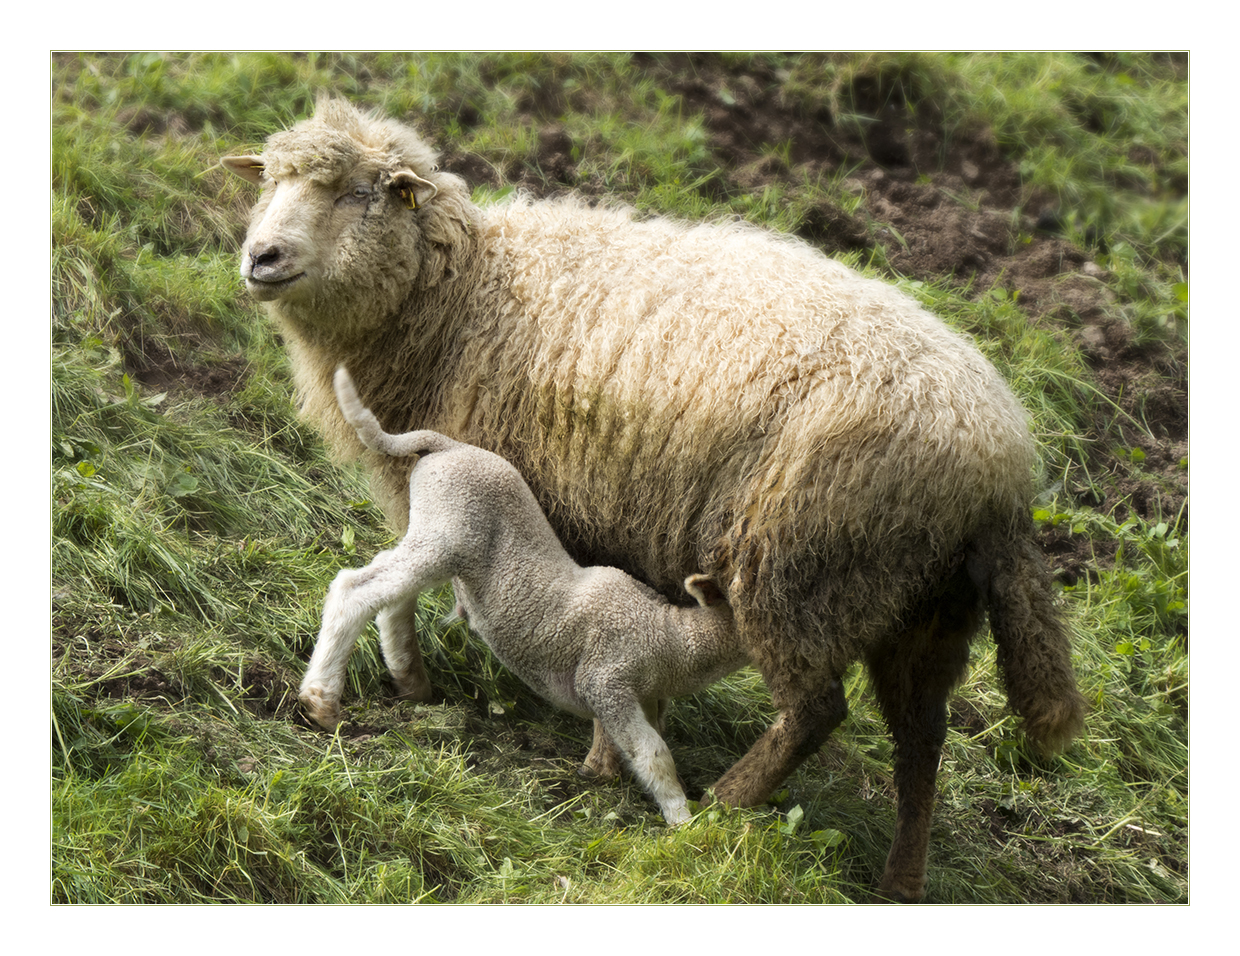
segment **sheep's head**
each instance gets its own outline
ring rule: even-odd
[[[368,117],[342,101],[321,101],[314,117],[269,138],[264,154],[225,157],[223,167],[262,188],[242,251],[241,274],[250,293],[260,300],[311,306],[317,314],[335,313],[342,298],[379,313],[395,307],[415,280],[432,285],[446,269],[441,262],[435,275],[418,274],[444,226],[434,215],[441,187],[455,188],[461,181],[437,171],[434,152],[408,128],[393,121]]]

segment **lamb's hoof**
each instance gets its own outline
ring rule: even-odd
[[[314,687],[302,691],[299,698],[309,718],[324,730],[331,732],[335,731],[342,719],[341,710],[337,702],[327,700],[323,697],[321,688]]]
[[[579,766],[577,771],[579,776],[588,780],[603,781],[615,780],[618,776],[617,770],[609,772],[604,768],[593,767],[588,761]]]
[[[664,808],[663,813],[665,821],[669,827],[679,826],[692,820],[692,813],[686,805],[682,805],[678,807]]]
[[[433,685],[425,678],[418,680],[404,680],[393,676],[393,682],[395,686],[397,699],[417,703],[430,703],[434,697]]]

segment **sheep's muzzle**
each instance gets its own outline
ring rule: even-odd
[[[306,277],[305,270],[297,270],[296,261],[278,246],[264,245],[252,248],[244,258],[240,272],[251,295],[263,302],[280,298]]]

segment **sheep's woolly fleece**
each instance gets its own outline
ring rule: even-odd
[[[363,144],[436,184],[437,199],[385,232],[338,237],[330,280],[312,299],[268,306],[286,335],[304,408],[343,458],[363,458],[374,473],[376,496],[398,529],[405,527],[408,461],[389,462],[364,450],[336,407],[331,381],[337,364],[350,368],[363,399],[390,432],[429,427],[496,452],[519,468],[568,550],[579,560],[619,566],[672,596],[686,575],[700,570],[721,582],[777,704],[820,688],[923,605],[960,565],[970,541],[1025,537],[1035,456],[1024,412],[976,347],[899,292],[832,261],[802,242],[741,223],[699,224],[636,218],[631,209],[591,208],[573,198],[534,202],[523,198],[478,210],[460,178],[435,169],[433,152],[393,121],[364,119],[348,106],[328,103],[313,118],[271,138],[263,157],[269,168],[340,170]],[[406,281],[393,293],[392,272],[402,271]]]

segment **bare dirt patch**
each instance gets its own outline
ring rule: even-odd
[[[218,364],[206,365],[189,364],[178,360],[162,345],[154,343],[141,352],[127,352],[127,366],[136,380],[149,390],[193,393],[209,397],[227,397],[244,384],[247,367],[244,358],[238,356],[222,360]]]

